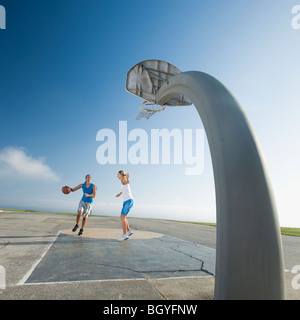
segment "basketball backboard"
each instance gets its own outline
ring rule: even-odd
[[[156,102],[156,95],[163,83],[168,81],[171,77],[181,73],[179,69],[167,62],[159,60],[147,60],[137,64],[129,70],[127,74],[126,83],[126,90],[131,93],[153,104],[157,103]],[[168,106],[188,106],[192,104],[192,103],[189,99],[182,95],[178,95],[169,100],[165,105]]]

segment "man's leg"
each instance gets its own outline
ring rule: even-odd
[[[82,211],[78,211],[78,213],[76,217],[76,224],[79,226],[80,219],[82,214]]]
[[[85,226],[87,221],[87,217],[83,217],[82,222],[82,230],[83,230]]]
[[[82,226],[78,234],[79,236],[83,234],[84,228],[87,221],[87,217],[83,216],[82,222]]]
[[[81,229],[79,230],[78,234],[80,237],[83,233],[83,230],[87,220],[87,215],[85,218],[85,214],[83,214],[82,223]]]
[[[82,211],[78,211],[76,218],[76,224],[72,230],[74,232],[78,229],[80,220],[82,213]]]
[[[90,203],[84,203],[83,217],[82,222],[82,226],[78,234],[78,235],[82,235],[84,230],[85,224],[86,226],[87,219],[89,216],[91,212],[92,208],[92,204]]]

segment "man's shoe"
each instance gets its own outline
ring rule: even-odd
[[[74,233],[79,227],[79,225],[76,224],[72,230]]]
[[[79,231],[78,236],[82,235],[83,233],[83,229],[79,229],[81,230]]]

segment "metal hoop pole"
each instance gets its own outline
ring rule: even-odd
[[[217,212],[217,240],[216,263],[215,299],[283,299],[285,295],[284,264],[281,237],[275,203],[270,182],[258,142],[246,116],[239,104],[223,84],[208,74],[193,71],[179,74],[172,77],[168,83],[164,83],[159,90],[156,97],[157,103],[164,105],[169,99],[181,93],[193,102],[202,120],[206,132],[211,154],[214,174]]]

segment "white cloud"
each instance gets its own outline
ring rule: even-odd
[[[24,178],[34,180],[40,180],[44,181],[53,182],[58,181],[59,179],[58,175],[48,166],[44,163],[46,159],[42,158],[34,159],[33,157],[27,154],[23,148],[8,147],[0,150],[0,177],[5,178]]]

